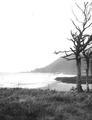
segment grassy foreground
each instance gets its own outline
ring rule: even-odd
[[[69,83],[76,84],[76,79],[78,78],[74,77],[56,77],[55,80],[60,81],[65,83]],[[82,84],[86,84],[86,77],[84,76],[82,76],[81,81],[82,79]],[[92,84],[92,76],[89,76],[88,81],[89,84]]]
[[[32,90],[16,88],[17,89],[0,89],[0,120],[92,120],[92,93],[82,93],[78,94],[75,92],[59,92],[47,90],[34,89]]]

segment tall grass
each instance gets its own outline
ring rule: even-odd
[[[46,90],[35,89],[35,90],[22,89],[16,88],[18,89],[0,89],[0,120],[91,120],[92,118],[92,97],[91,93],[84,93],[76,94],[72,92],[61,92]]]

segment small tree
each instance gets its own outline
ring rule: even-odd
[[[82,90],[81,81],[81,55],[82,53],[86,48],[92,40],[92,35],[86,34],[88,27],[89,29],[92,24],[92,22],[90,22],[91,18],[91,11],[89,3],[87,1],[85,4],[85,1],[83,6],[85,7],[83,9],[76,3],[77,8],[80,10],[83,16],[83,20],[82,21],[78,19],[78,17],[74,14],[75,17],[78,23],[82,24],[80,25],[75,24],[75,23],[72,19],[72,22],[75,28],[76,32],[72,31],[71,32],[71,39],[68,39],[73,43],[73,47],[71,47],[69,51],[62,51],[54,52],[57,54],[61,53],[65,53],[65,55],[61,57],[68,59],[66,60],[76,60],[77,74],[76,86],[77,85],[76,87],[78,92],[84,91]],[[70,56],[75,56],[71,58],[70,57]]]

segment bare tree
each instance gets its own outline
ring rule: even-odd
[[[89,73],[89,69],[90,59],[92,55],[92,48],[91,50],[92,47],[91,47],[88,49],[83,51],[83,53],[86,63],[86,91],[89,92],[89,86],[88,81]]]
[[[81,57],[82,51],[84,51],[91,42],[92,40],[92,35],[87,34],[88,27],[89,28],[90,28],[92,24],[91,19],[91,12],[90,5],[87,1],[85,4],[85,1],[82,9],[77,3],[75,3],[78,9],[79,9],[83,16],[83,19],[81,20],[79,20],[77,16],[73,13],[76,19],[77,23],[75,23],[72,19],[72,22],[75,28],[76,32],[72,31],[71,32],[71,39],[68,39],[73,43],[73,47],[71,47],[69,51],[59,51],[55,53],[57,54],[62,53],[66,54],[65,55],[61,57],[68,59],[66,60],[76,60],[77,74],[76,87],[78,92],[84,91],[82,90],[81,81]],[[79,23],[79,25],[76,24]],[[72,59],[71,57],[72,55]]]

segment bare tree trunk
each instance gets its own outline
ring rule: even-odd
[[[81,84],[81,58],[77,58],[76,60],[77,72],[77,79],[76,83],[77,87],[76,85],[77,89],[78,92],[82,92],[83,90]]]
[[[88,82],[89,70],[89,60],[85,61],[87,62],[87,66],[86,73],[86,91],[89,92],[89,86]]]
[[[90,68],[90,73],[92,77],[92,59],[91,57]]]

